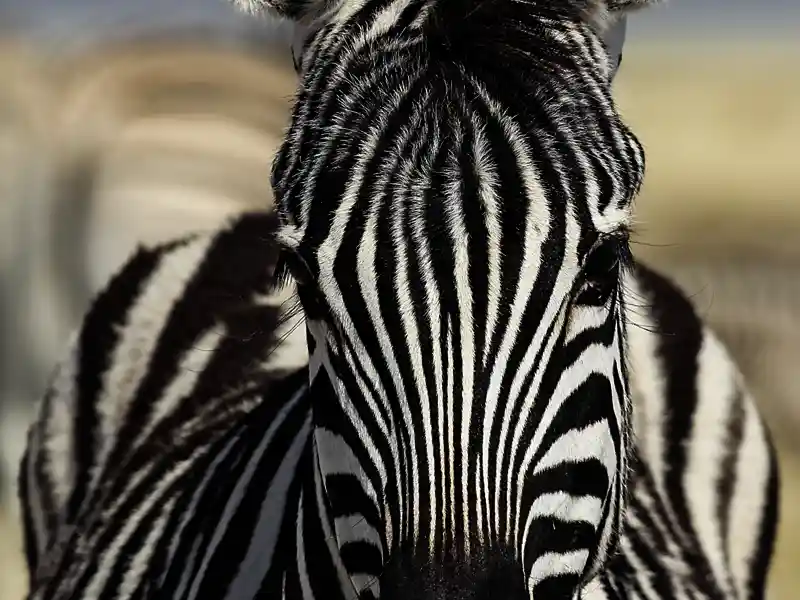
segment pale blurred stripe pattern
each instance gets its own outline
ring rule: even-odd
[[[294,76],[286,49],[266,48],[259,55],[254,49],[185,39],[173,45],[160,38],[147,43],[114,45],[56,60],[33,53],[28,45],[7,42],[0,50],[0,77],[12,85],[0,87],[0,313],[3,329],[1,348],[0,452],[6,471],[18,458],[33,401],[91,296],[139,242],[153,242],[217,226],[229,215],[242,210],[270,209],[272,198],[269,180],[270,163],[286,123],[289,102],[294,89]],[[0,512],[0,600],[12,600],[23,597],[25,576],[7,488]]]

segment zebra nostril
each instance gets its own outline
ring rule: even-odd
[[[529,596],[525,583],[522,566],[509,549],[495,547],[471,555],[455,557],[451,555],[446,557],[424,558],[400,551],[388,561],[381,579],[382,600],[528,600]]]

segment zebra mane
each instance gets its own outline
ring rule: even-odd
[[[585,17],[596,29],[602,33],[606,31],[621,19],[630,13],[644,8],[663,3],[664,0],[593,0],[585,12]]]
[[[602,32],[627,13],[662,2],[664,0],[549,0],[545,2],[534,0],[528,0],[530,6],[562,11],[566,14],[577,13]],[[264,14],[306,23],[318,19],[322,15],[330,14],[341,8],[349,9],[353,0],[228,0],[242,11],[252,14]],[[462,3],[468,8],[471,0]],[[501,0],[494,0],[495,4]]]

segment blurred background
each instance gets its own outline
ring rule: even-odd
[[[272,23],[240,17],[221,0],[0,0],[0,245],[0,600],[21,600],[26,580],[16,519],[15,472],[35,402],[89,300],[138,242],[152,242],[215,226],[237,210],[270,208],[269,165],[287,119],[294,82],[286,30]],[[674,276],[729,345],[751,385],[775,435],[783,467],[783,520],[770,591],[771,600],[795,599],[800,579],[800,370],[800,156],[800,7],[795,0],[706,0],[702,2],[673,2],[630,19],[623,63],[616,84],[620,108],[648,150],[648,177],[638,205],[637,254]]]

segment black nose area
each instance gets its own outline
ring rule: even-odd
[[[529,600],[520,563],[507,551],[497,549],[483,552],[481,556],[472,556],[464,558],[446,557],[440,560],[413,558],[404,553],[398,553],[389,560],[381,578],[381,600]]]

